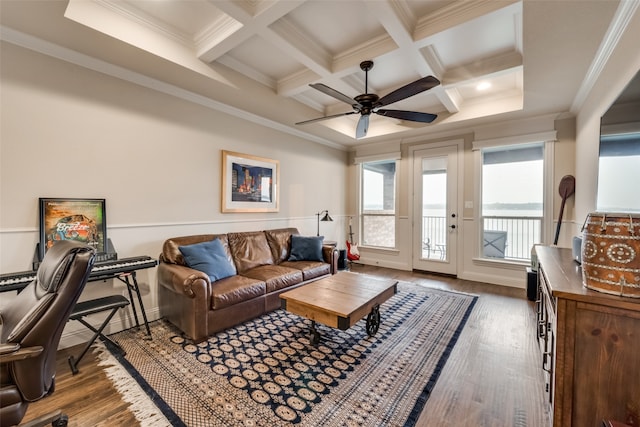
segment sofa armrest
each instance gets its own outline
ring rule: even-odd
[[[184,266],[176,264],[172,264],[161,262],[158,268],[158,284],[172,290],[175,293],[184,295],[190,298],[202,298],[208,302],[211,295],[211,283],[209,277],[203,272]]]
[[[336,274],[338,271],[338,267],[339,251],[335,246],[331,245],[323,245],[322,250],[323,258],[326,263],[330,264],[330,268],[331,274]]]
[[[208,316],[211,306],[211,283],[209,277],[201,272],[182,265],[160,262],[157,273],[158,283],[158,299],[160,315],[178,327],[195,341],[201,341],[207,337],[208,325]]]

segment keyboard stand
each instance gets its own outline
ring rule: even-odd
[[[137,282],[136,275],[136,270],[130,272],[122,273],[116,276],[117,279],[124,283],[127,287],[136,325],[139,329],[140,325],[138,318],[136,307],[133,302],[133,298],[132,291],[135,291],[140,308],[141,313],[143,318],[147,333],[147,337],[144,339],[151,340],[152,337],[149,325],[145,311],[139,287]]]
[[[77,367],[79,363],[96,339],[100,337],[104,342],[108,342],[112,344],[124,354],[124,350],[116,343],[103,334],[102,332],[115,314],[117,310],[130,304],[129,300],[125,297],[121,295],[113,295],[109,296],[81,302],[76,304],[69,318],[71,320],[76,320],[95,333],[86,345],[77,359],[73,356],[69,356],[68,360],[73,376],[79,372]],[[93,314],[101,312],[111,310],[107,317],[104,321],[97,329],[83,319],[83,317]]]

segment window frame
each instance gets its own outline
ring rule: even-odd
[[[611,157],[616,158],[631,156],[637,157],[640,149],[640,130],[621,132],[616,132],[614,126],[602,126],[599,144],[598,161],[598,172],[596,194],[596,211],[601,212],[627,212],[635,214],[640,213],[640,206],[626,206],[614,207],[605,206],[603,201],[604,197],[601,196],[602,192],[607,189],[603,185],[602,167],[603,158]],[[624,146],[626,138],[632,140],[633,147],[630,149]],[[608,177],[607,182],[612,181]],[[624,153],[624,151],[629,151],[629,153]],[[618,155],[613,154],[618,151]],[[621,178],[619,176],[614,178]]]
[[[493,265],[497,263],[507,266],[530,265],[530,260],[488,258],[483,256],[483,231],[484,227],[482,211],[482,171],[483,163],[482,148],[494,148],[536,143],[543,143],[543,210],[540,233],[542,245],[552,240],[553,224],[553,200],[555,193],[553,189],[554,183],[553,173],[554,169],[554,144],[556,140],[556,130],[509,137],[504,137],[492,139],[476,140],[472,141],[472,149],[474,157],[474,167],[475,184],[474,192],[477,202],[474,214],[476,245],[475,245],[473,261],[478,264]]]
[[[398,243],[398,181],[399,159],[396,157],[376,157],[370,158],[364,158],[357,161],[359,174],[358,216],[359,229],[358,238],[360,247],[386,251],[396,251]],[[393,188],[394,192],[393,213],[383,213],[380,211],[365,211],[364,206],[364,177],[365,165],[377,163],[394,163],[394,181]],[[369,244],[365,244],[365,216],[372,217],[393,217],[393,246],[380,246]]]

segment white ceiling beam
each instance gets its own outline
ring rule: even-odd
[[[285,96],[295,96],[307,89],[309,83],[319,80],[319,75],[306,68],[295,73],[278,80],[276,89],[278,94]]]
[[[399,47],[400,52],[407,64],[413,67],[420,76],[434,75],[438,77],[442,74],[438,72],[443,70],[441,63],[434,49],[421,52],[418,45],[415,42],[412,33],[416,23],[416,19],[407,5],[404,1],[397,2],[385,1],[367,2],[368,9],[376,16],[387,32]],[[459,100],[449,98],[449,93],[444,90],[439,90],[434,92],[438,99],[449,112],[457,112],[459,108]]]
[[[368,9],[378,20],[387,32],[400,47],[410,47],[414,44],[411,34],[415,24],[416,20],[411,11],[404,2],[374,1],[365,3]]]
[[[432,89],[433,93],[439,100],[445,108],[449,113],[458,113],[464,100],[456,88],[445,88],[442,86]]]
[[[269,28],[264,29],[259,33],[263,38],[279,48],[287,55],[297,60],[314,72],[321,76],[330,75],[332,66],[331,61],[331,54],[312,40],[313,39],[295,25],[288,18],[283,18]]]
[[[243,24],[228,16],[223,16],[203,31],[196,35],[194,39],[195,48],[197,57],[203,62],[210,63],[217,59],[252,36],[249,31],[243,31]]]
[[[419,50],[419,55],[428,63],[433,75],[441,79],[445,73],[445,68],[434,46],[432,45],[428,45]]]
[[[427,61],[420,55],[419,55],[412,36],[412,32],[416,20],[411,11],[404,2],[376,1],[371,2],[367,2],[367,7],[376,17],[389,35],[397,45],[405,61],[422,76],[433,75],[434,73]]]
[[[229,55],[225,55],[217,60],[217,63],[224,65],[235,71],[239,72],[248,77],[262,84],[275,90],[277,86],[277,82],[270,77],[261,72],[255,68],[248,66],[242,62],[237,60]]]
[[[360,63],[363,58],[375,58],[393,51],[398,48],[396,44],[387,34],[372,38],[361,44],[353,47],[333,57],[329,65],[326,69],[320,68],[313,69],[318,74],[312,77],[307,81],[297,80],[302,84],[297,87],[293,85],[279,86],[279,94],[287,96],[291,96],[308,89],[308,84],[318,81],[319,79],[323,79],[323,83],[349,96],[353,93],[360,94],[364,85],[355,85],[348,81],[348,77],[354,73],[361,72]],[[281,81],[290,80],[288,77]]]
[[[209,0],[213,5],[229,17],[220,24],[209,29],[210,36],[197,46],[197,55],[201,60],[209,63],[214,61],[231,50],[261,31],[269,28],[269,26],[289,13],[303,3],[298,1],[261,2],[258,7],[252,8],[250,4],[235,1]],[[233,25],[233,20],[241,25]]]
[[[397,49],[398,47],[394,40],[386,34],[369,39],[365,42],[350,48],[345,51],[341,52],[334,56],[333,63],[333,73],[342,76],[361,70],[359,64],[365,59],[370,59],[385,55]]]

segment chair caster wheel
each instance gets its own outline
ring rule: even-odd
[[[52,422],[52,426],[55,427],[67,427],[68,423],[68,416],[63,414],[60,417]]]

